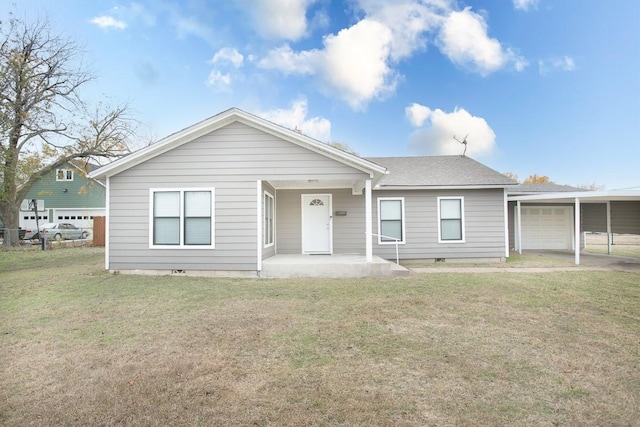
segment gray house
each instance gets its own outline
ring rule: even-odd
[[[517,183],[466,156],[361,158],[237,109],[230,109],[174,134],[152,145],[97,170],[89,177],[105,179],[107,189],[107,235],[105,267],[111,271],[127,273],[265,276],[277,276],[283,264],[300,268],[293,275],[304,275],[320,264],[327,264],[326,275],[339,275],[339,263],[357,263],[359,267],[344,275],[390,274],[383,260],[504,260],[508,255],[507,188]]]

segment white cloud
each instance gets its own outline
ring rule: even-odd
[[[201,22],[197,18],[190,16],[187,17],[183,16],[178,16],[173,19],[175,19],[174,24],[179,38],[186,38],[189,36],[195,36],[211,43],[215,40],[214,33],[211,28]]]
[[[218,70],[213,69],[210,73],[205,84],[215,90],[219,92],[231,92],[231,87],[232,80],[229,73],[223,73]]]
[[[438,36],[438,44],[442,52],[448,56],[450,60],[458,65],[472,70],[484,76],[503,68],[511,64],[516,71],[521,71],[528,65],[526,60],[510,49],[503,49],[499,41],[488,36],[488,25],[482,16],[471,11],[470,6],[463,10],[452,12],[446,19]]]
[[[257,30],[264,38],[296,41],[303,37],[306,33],[308,24],[306,16],[307,8],[316,0],[258,0],[248,1],[244,2],[252,15]]]
[[[307,103],[306,99],[302,98],[293,102],[289,109],[277,109],[259,114],[265,119],[290,129],[298,129],[301,133],[321,141],[329,142],[331,135],[331,122],[325,118],[317,117],[307,118]]]
[[[410,121],[415,127],[419,127],[423,125],[424,121],[431,115],[431,109],[425,106],[415,103],[414,103],[409,106],[405,108],[405,113],[407,117]]]
[[[99,16],[94,18],[89,21],[101,28],[106,29],[113,28],[123,30],[127,28],[127,23],[121,20],[117,20],[110,16],[105,15]]]
[[[258,66],[267,69],[275,69],[282,72],[287,75],[290,74],[313,74],[316,67],[316,63],[319,59],[320,51],[316,50],[294,52],[288,44],[286,44],[268,52],[265,57],[258,61]]]
[[[530,8],[534,8],[537,6],[538,0],[513,0],[513,2],[515,9],[527,11]]]
[[[235,48],[228,47],[224,47],[217,51],[214,55],[210,62],[214,64],[229,64],[236,68],[242,67],[244,59],[243,55],[238,52]]]
[[[466,154],[471,157],[479,157],[491,154],[496,147],[496,136],[494,132],[484,119],[473,115],[461,108],[456,108],[451,114],[438,109],[433,110],[425,106],[415,103],[406,108],[405,112],[414,125],[421,124],[428,120],[427,126],[417,130],[410,136],[410,147],[421,154],[438,155],[448,155],[463,154],[464,146],[454,139],[454,135],[459,141],[466,137],[467,143],[467,149]]]
[[[541,75],[545,75],[553,71],[559,70],[560,71],[574,71],[576,67],[575,62],[573,58],[568,56],[561,57],[556,57],[543,59],[538,62],[539,68],[539,72]]]

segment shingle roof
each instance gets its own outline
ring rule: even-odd
[[[509,194],[547,193],[554,192],[571,192],[586,191],[580,188],[567,185],[563,185],[552,183],[535,183],[533,184],[519,184],[515,186],[509,188]]]
[[[445,186],[449,187],[462,186],[509,186],[517,184],[517,182],[498,172],[470,158],[456,155],[452,156],[402,157],[375,157],[366,159],[389,169],[389,174],[382,178],[379,183],[379,187],[396,186]]]

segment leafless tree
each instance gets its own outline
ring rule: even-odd
[[[134,122],[128,115],[127,105],[112,107],[100,104],[96,107],[88,107],[79,96],[79,89],[95,78],[82,64],[82,49],[72,40],[53,34],[47,21],[39,20],[31,23],[10,16],[8,20],[0,22],[0,180],[0,218],[4,223],[5,228],[17,230],[19,223],[18,213],[20,204],[32,186],[40,177],[59,166],[74,159],[92,159],[96,161],[122,156],[128,152],[127,141],[134,133]]]

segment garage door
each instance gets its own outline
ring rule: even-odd
[[[85,209],[55,209],[53,213],[53,217],[51,222],[62,223],[69,223],[81,228],[93,228],[93,220],[94,216],[106,216],[106,210],[97,208],[87,208]]]
[[[522,233],[522,249],[547,249],[568,250],[572,250],[572,215],[573,211],[571,207],[561,207],[545,206],[525,207],[521,207]]]

